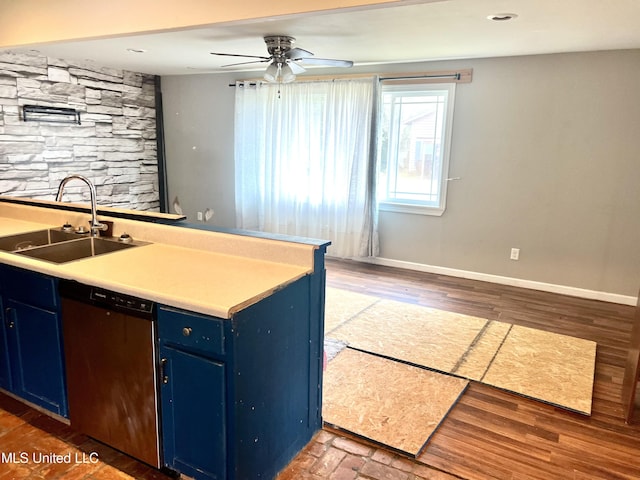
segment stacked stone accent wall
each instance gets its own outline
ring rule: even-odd
[[[75,62],[50,58],[36,54],[26,54],[0,51],[0,195],[54,200],[60,181],[69,174],[81,174],[91,179],[96,186],[99,205],[141,210],[159,210],[159,205],[154,76]],[[24,121],[22,108],[24,104],[72,108],[80,111],[81,124],[50,123],[41,121]],[[89,199],[88,189],[80,182],[70,182],[65,190],[64,201],[85,202]]]

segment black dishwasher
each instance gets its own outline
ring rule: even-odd
[[[62,300],[63,336],[64,344],[70,421],[72,428],[111,446],[154,467],[161,467],[159,442],[157,378],[156,374],[155,307],[153,302],[70,281],[61,280],[59,286]]]

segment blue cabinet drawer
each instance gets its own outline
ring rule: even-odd
[[[57,280],[53,277],[26,270],[4,265],[1,271],[2,288],[5,298],[16,300],[37,307],[50,310],[55,310],[58,304]]]
[[[158,311],[158,330],[160,342],[179,345],[191,350],[196,350],[201,352],[224,355],[224,320],[211,317],[173,309],[168,307],[160,307]]]

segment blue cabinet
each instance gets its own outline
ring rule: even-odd
[[[224,359],[224,335],[222,320],[165,307],[161,307],[158,314],[158,332],[160,340],[161,392],[164,462],[165,466],[197,479],[220,480],[226,479],[226,377]]]
[[[317,310],[320,299],[313,301],[310,291],[316,280],[309,275],[225,320],[166,307],[159,308],[158,315],[164,462],[167,467],[200,480],[223,479],[272,479],[306,445],[321,426],[322,312]]]
[[[61,324],[57,291],[57,280],[51,277],[28,271],[2,265],[0,271],[2,281],[3,331],[0,339],[4,348],[0,360],[0,380],[3,388],[32,403],[62,416],[68,416],[62,347]]]
[[[175,348],[164,346],[160,351],[163,362],[163,375],[161,391],[162,399],[162,418],[165,465],[175,470],[192,477],[220,480],[226,478],[226,442],[225,367],[222,363]]]

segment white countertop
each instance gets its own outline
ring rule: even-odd
[[[114,221],[114,236],[127,231],[137,240],[150,241],[151,244],[61,264],[56,264],[6,252],[0,252],[0,262],[62,278],[69,279],[158,302],[166,305],[223,318],[229,318],[236,312],[270,295],[279,289],[313,271],[314,251],[318,246],[275,240],[263,239],[113,218],[103,216],[99,218]],[[0,237],[48,228],[56,228],[68,221],[75,225],[84,224],[87,214],[65,212],[37,207],[0,203]]]

